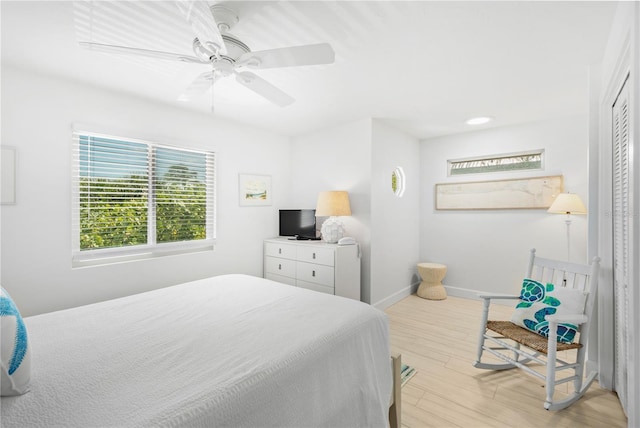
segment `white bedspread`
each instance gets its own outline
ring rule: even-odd
[[[32,352],[32,390],[23,396],[1,398],[1,427],[144,427],[167,426],[209,427],[367,427],[386,426],[392,381],[387,318],[382,312],[357,301],[318,293],[244,275],[224,275],[88,306],[26,318]]]

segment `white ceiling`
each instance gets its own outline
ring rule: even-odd
[[[255,71],[259,75],[297,99],[287,108],[276,107],[231,80],[216,83],[214,97],[215,115],[287,135],[297,135],[368,117],[379,118],[421,139],[471,130],[463,121],[472,116],[489,115],[497,119],[484,127],[501,126],[584,113],[587,109],[588,66],[601,60],[615,10],[616,2],[571,1],[567,2],[408,1],[228,1],[238,12],[240,21],[231,31],[254,51],[328,41],[336,52],[335,64]],[[2,62],[70,78],[205,113],[210,110],[211,94],[189,103],[176,101],[184,88],[208,66],[89,51],[78,46],[78,41],[90,41],[187,54],[191,55],[192,31],[172,1],[132,1],[60,2],[1,1]]]

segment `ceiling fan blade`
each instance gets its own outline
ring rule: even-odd
[[[239,83],[277,105],[283,107],[290,105],[295,101],[293,98],[279,89],[253,73],[244,71],[246,72],[236,72],[236,79]]]
[[[112,45],[87,42],[79,42],[80,46],[91,50],[108,53],[125,54],[143,56],[160,59],[195,63],[208,64],[209,62],[193,56],[171,53],[151,50]]]
[[[213,55],[220,53],[225,54],[226,48],[221,34],[216,23],[209,6],[206,1],[188,0],[176,0],[175,2],[179,10],[186,18],[203,47],[209,51]]]
[[[246,66],[250,68],[261,69],[284,67],[312,65],[329,64],[335,62],[335,54],[330,44],[326,43],[307,45],[251,52],[244,54],[236,61],[237,66]]]
[[[215,73],[212,71],[202,73],[197,76],[178,98],[179,101],[189,101],[199,97],[210,88],[215,81]]]

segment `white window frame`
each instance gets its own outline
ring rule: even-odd
[[[462,176],[479,174],[505,173],[538,170],[544,170],[545,166],[545,149],[536,149],[527,151],[507,153],[447,160],[447,176]],[[540,167],[523,167],[519,161],[522,156],[538,156],[540,159]],[[486,168],[480,171],[454,173],[455,165],[466,164],[467,168],[462,168],[463,171],[468,168],[473,165],[478,168]],[[509,169],[509,165],[516,167]],[[497,169],[492,170],[492,167]]]
[[[73,130],[72,187],[72,267],[84,267],[152,258],[171,255],[214,250],[216,241],[216,152],[193,149],[134,138],[117,136],[89,131]],[[80,250],[80,173],[79,140],[80,136],[87,136],[112,139],[147,145],[149,152],[148,172],[149,182],[149,195],[153,194],[153,182],[154,158],[151,153],[157,148],[164,148],[201,153],[206,155],[207,172],[205,180],[206,186],[206,238],[197,240],[162,243],[156,243],[156,225],[154,200],[151,196],[148,203],[148,223],[147,228],[148,240],[147,244],[111,248]]]

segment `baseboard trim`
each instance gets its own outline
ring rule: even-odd
[[[394,304],[416,292],[420,282],[415,283],[406,287],[395,293],[371,305],[378,309],[383,311]]]
[[[443,284],[448,296],[459,297],[469,299],[477,300],[478,298],[477,296],[479,292],[478,290],[475,290],[457,287],[449,286]]]
[[[416,293],[420,282],[417,282],[371,305],[378,309],[384,310],[408,296]],[[478,294],[482,293],[482,291],[451,286],[443,284],[448,296],[457,297],[474,300],[478,300]],[[491,304],[498,304],[513,307],[514,305],[513,300],[504,300],[494,299]]]

